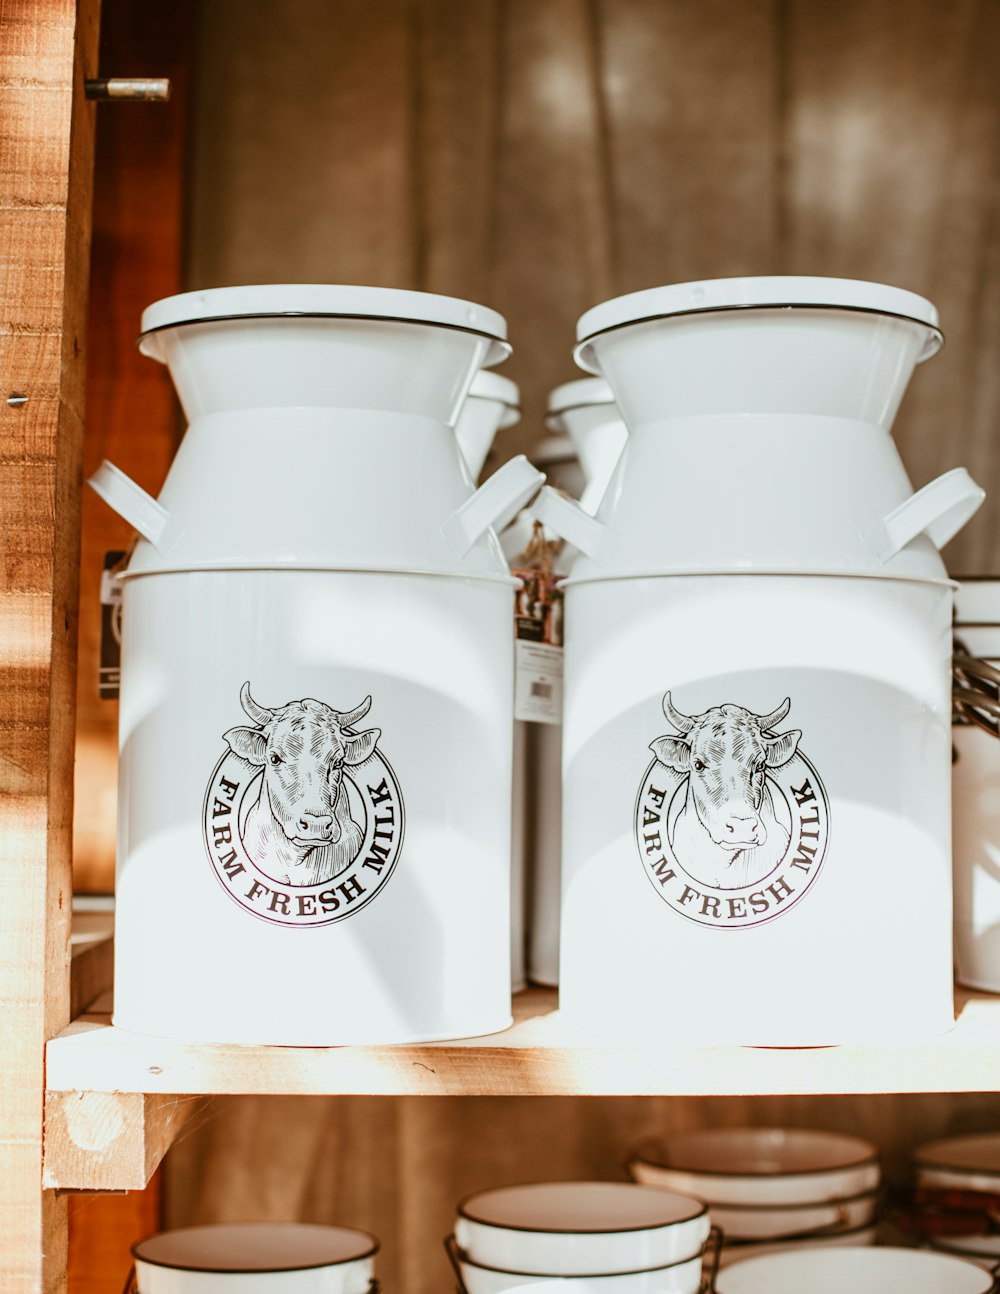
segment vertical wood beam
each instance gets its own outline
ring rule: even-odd
[[[70,865],[84,344],[89,256],[93,110],[83,99],[83,77],[95,75],[98,0],[4,0],[0,44],[0,533],[3,545],[0,566],[0,901],[0,1025],[3,1102],[0,1129],[0,1285],[6,1294],[65,1289],[66,1206],[41,1190],[45,1040],[65,1024],[69,1014]]]

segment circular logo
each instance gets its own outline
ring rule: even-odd
[[[371,696],[348,712],[307,697],[269,710],[254,700],[247,682],[239,695],[244,711],[253,723],[232,728],[222,736],[228,746],[212,772],[203,805],[203,832],[208,858],[219,882],[234,901],[256,916],[283,926],[325,926],[356,913],[376,896],[393,873],[403,845],[404,805],[395,773],[377,746],[381,730],[355,727],[372,706]]]
[[[775,731],[789,715],[790,699],[766,716],[730,702],[692,716],[675,709],[668,691],[662,706],[675,731],[655,739],[650,746],[655,756],[645,773],[635,806],[635,838],[646,876],[665,903],[688,919],[716,929],[744,928],[768,921],[791,909],[814,884],[827,852],[830,827],[827,794],[815,768],[799,748],[802,730]]]

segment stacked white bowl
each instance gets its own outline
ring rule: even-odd
[[[993,1275],[962,1258],[901,1248],[847,1248],[820,1252],[771,1254],[734,1265],[720,1274],[716,1286],[718,1294],[903,1294],[986,1294],[993,1289]]]
[[[947,1214],[947,1234],[935,1236],[930,1242],[932,1247],[971,1259],[992,1271],[1000,1261],[1000,1235],[993,1234],[991,1219],[996,1213],[1000,1192],[1000,1133],[995,1132],[937,1140],[918,1146],[910,1154],[918,1201],[928,1204],[941,1192],[935,1212]],[[963,1221],[969,1230],[963,1232]]]
[[[447,1244],[464,1294],[493,1294],[546,1280],[549,1294],[687,1294],[697,1294],[702,1281],[702,1258],[711,1228],[706,1207],[697,1200],[625,1183],[597,1182],[554,1182],[496,1188],[469,1196],[458,1205],[454,1234]]]
[[[712,1224],[722,1230],[721,1266],[768,1251],[824,1245],[872,1245],[875,1240],[875,1224],[881,1175],[875,1146],[859,1138],[825,1131],[761,1127],[704,1129],[673,1134],[654,1147],[636,1153],[629,1161],[629,1172],[638,1183],[699,1198],[709,1206]]]

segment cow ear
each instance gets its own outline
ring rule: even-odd
[[[663,764],[677,772],[684,773],[689,771],[691,753],[690,746],[680,738],[672,736],[664,736],[656,739],[650,744],[650,748]]]
[[[344,747],[345,761],[347,765],[354,766],[362,763],[373,753],[382,730],[374,728],[360,733],[346,739]]]
[[[224,734],[224,739],[229,745],[232,751],[252,765],[259,767],[265,765],[266,745],[266,739],[262,733],[255,728],[240,726],[231,729]]]
[[[787,763],[795,753],[798,742],[802,735],[801,730],[791,730],[774,738],[764,737],[763,739],[766,750],[766,765],[770,768],[778,768]]]

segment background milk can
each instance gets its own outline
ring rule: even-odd
[[[946,1030],[952,1018],[950,814],[950,585],[937,550],[977,508],[983,494],[959,468],[913,494],[888,429],[914,365],[941,342],[931,303],[897,289],[846,280],[778,279],[703,282],[638,293],[598,307],[580,320],[578,361],[606,376],[631,433],[596,520],[549,491],[535,512],[583,550],[567,584],[561,1005],[570,1024],[603,1032],[761,1045],[815,1045]]]
[[[488,370],[481,370],[474,378],[455,428],[458,444],[473,481],[478,480],[497,434],[517,424],[520,419],[520,395],[518,386],[509,379]],[[521,750],[523,742],[519,725],[515,724],[512,769],[511,891],[510,911],[511,991],[520,991],[526,984],[525,948],[526,936],[526,860],[524,832],[527,793],[526,770]]]
[[[168,364],[191,423],[157,503],[106,464],[92,483],[143,534],[124,575],[117,898],[115,1023],[123,1028],[194,1041],[327,1045],[463,1036],[501,1029],[509,1020],[509,893],[512,580],[493,531],[523,506],[543,478],[523,458],[514,460],[474,494],[452,427],[475,371],[506,354],[503,319],[471,303],[417,293],[365,288],[272,285],[190,293],[154,304],[144,313],[142,350]]]
[[[559,951],[562,794],[561,779],[562,725],[535,724],[529,733],[534,797],[530,823],[531,916],[529,929],[528,974],[532,982],[553,986],[559,983]],[[554,447],[567,437],[574,472],[568,480],[552,458],[552,449],[544,466],[551,484],[576,497],[589,513],[597,509],[618,460],[627,432],[606,382],[597,378],[586,378],[555,387],[548,397],[546,425],[553,434],[547,444]],[[577,552],[569,545],[564,545],[555,562],[557,573],[567,575]],[[542,462],[536,453],[533,460],[541,467]]]
[[[968,699],[986,723],[985,727],[969,718],[967,707],[958,705],[952,736],[955,756],[952,772],[954,799],[953,836],[955,968],[958,981],[971,987],[1000,992],[1000,746],[995,709],[987,710],[981,702],[996,704],[1000,695],[1000,677],[989,675],[1000,668],[1000,579],[961,577],[956,594],[954,631],[958,647],[970,653],[978,662],[971,683],[982,696]],[[956,675],[968,670],[956,656]]]

